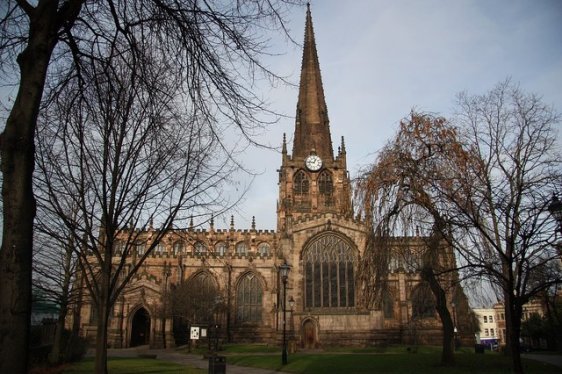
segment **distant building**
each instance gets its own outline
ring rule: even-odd
[[[505,307],[503,303],[497,303],[492,307],[495,313],[496,331],[497,336],[499,345],[506,345],[506,328],[505,311]],[[538,300],[533,300],[523,306],[522,318],[522,322],[526,321],[534,314],[543,317],[545,313],[543,303]],[[473,310],[476,312],[476,309]]]
[[[250,229],[236,229],[233,219],[229,229],[216,229],[212,221],[208,229],[187,228],[170,232],[154,250],[115,304],[109,323],[109,344],[113,347],[127,347],[145,344],[156,347],[184,344],[189,325],[220,324],[222,338],[240,342],[245,341],[265,342],[278,344],[282,336],[283,308],[287,311],[287,327],[289,335],[299,347],[312,348],[324,345],[367,345],[400,343],[441,344],[442,326],[434,307],[433,294],[414,266],[399,255],[393,256],[389,263],[387,276],[378,282],[386,282],[385,292],[377,305],[367,306],[357,279],[365,249],[369,227],[354,215],[352,203],[352,186],[346,165],[346,148],[343,140],[334,154],[310,9],[307,9],[301,75],[292,148],[290,154],[284,137],[279,174],[276,230],[257,230],[254,221]],[[472,344],[473,334],[467,327],[468,304],[454,272],[441,277],[448,286],[447,300],[456,302],[456,325],[461,340]],[[170,315],[165,296],[182,285],[193,285],[187,299],[208,299],[204,313],[194,311],[189,319]],[[424,236],[393,237],[392,246],[397,252],[414,254],[426,245]],[[95,311],[91,303],[86,302],[80,311],[81,335],[95,337]],[[143,232],[129,261],[133,264],[151,241],[156,228]],[[292,266],[285,296],[279,268],[285,261]],[[442,258],[452,264],[454,260],[453,251],[446,247]],[[284,299],[294,301],[289,305],[283,306]],[[129,229],[124,229],[121,236],[126,237]]]
[[[477,318],[479,323],[480,331],[476,333],[476,343],[482,344],[491,349],[495,349],[499,343],[499,331],[498,326],[497,311],[492,308],[475,308],[473,310]]]

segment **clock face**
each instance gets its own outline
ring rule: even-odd
[[[311,155],[306,158],[305,163],[307,168],[312,171],[317,171],[321,169],[322,165],[322,161],[320,157],[316,155]]]

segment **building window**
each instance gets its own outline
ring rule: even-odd
[[[294,181],[294,194],[297,195],[305,195],[309,193],[309,180],[305,172],[301,170],[300,170],[295,174]]]
[[[327,195],[331,195],[333,192],[333,185],[331,173],[326,170],[322,172],[321,172],[318,178],[318,182],[319,190],[320,194]]]
[[[490,330],[490,334],[493,338],[495,334],[494,335],[494,330],[492,327]]]
[[[501,313],[500,316],[501,320],[504,320],[505,319],[504,314],[505,313]]]
[[[354,266],[356,262],[356,255],[349,243],[339,236],[329,233],[320,236],[312,241],[303,252],[305,300],[305,308],[328,308],[351,307],[355,306]]]
[[[160,242],[156,245],[155,250],[156,253],[161,255],[162,254],[165,252],[165,245],[161,242]]]
[[[185,246],[183,241],[181,240],[177,240],[173,245],[173,251],[175,255],[182,253],[184,250],[184,246]]]
[[[435,309],[435,299],[433,294],[428,284],[426,283],[420,283],[412,292],[411,300],[412,304],[412,313],[413,317],[424,318],[433,317]]]
[[[493,316],[489,316],[489,317],[488,320],[489,318],[489,323],[493,323]]]
[[[237,321],[241,323],[257,323],[261,322],[262,316],[262,302],[263,292],[261,283],[257,277],[253,273],[249,273],[244,275],[238,284],[236,297],[237,303]]]
[[[487,316],[483,316],[483,321],[484,323],[488,323],[488,319]]]
[[[124,252],[126,247],[125,242],[121,240],[118,240],[114,242],[114,255],[123,255]]]
[[[203,255],[207,253],[207,248],[204,243],[203,243],[199,241],[195,243],[194,247],[194,251],[196,255]]]
[[[261,243],[258,247],[258,252],[261,257],[266,257],[270,255],[270,246],[269,244],[264,242],[265,243]]]
[[[483,331],[485,331],[485,336],[488,337],[489,335],[489,329],[487,328]]]
[[[219,294],[219,289],[216,280],[209,272],[204,271],[197,274],[191,278],[187,284],[187,288],[185,292],[179,292],[177,296],[176,302],[182,313],[186,313],[194,323],[208,323],[212,316],[212,312],[216,307],[216,301]]]
[[[383,302],[382,306],[384,318],[394,318],[394,301],[393,296],[391,292],[387,290],[387,291],[384,292],[383,297]]]
[[[227,246],[225,242],[220,242],[215,245],[215,252],[217,256],[223,257],[226,255],[227,251]]]
[[[137,254],[137,255],[141,256],[144,255],[146,248],[144,243],[136,243],[135,246],[135,250]]]
[[[236,254],[239,256],[246,256],[248,251],[248,248],[245,242],[238,242],[236,246]]]

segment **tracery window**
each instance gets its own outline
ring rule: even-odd
[[[199,241],[195,243],[194,247],[194,251],[196,255],[203,255],[207,253],[207,248],[204,243],[203,243]]]
[[[341,237],[332,233],[328,233],[320,236],[311,242],[303,252],[305,299],[305,308],[328,308],[351,307],[355,306],[354,266],[356,262],[356,255],[354,250],[348,242]]]
[[[435,299],[432,292],[427,283],[422,283],[417,286],[412,292],[411,296],[412,308],[412,316],[415,317],[424,318],[433,317],[435,313]]]
[[[227,252],[227,246],[225,242],[220,242],[215,245],[215,254],[221,257],[225,256]]]
[[[164,243],[160,242],[156,245],[155,249],[155,253],[158,254],[163,254],[165,251],[165,247]]]
[[[135,250],[137,254],[137,255],[141,256],[144,255],[146,248],[145,243],[136,243],[135,246]]]
[[[386,290],[383,294],[382,302],[382,306],[384,318],[393,318],[394,316],[394,300],[393,295],[390,291]]]
[[[270,252],[270,245],[267,243],[264,242],[259,244],[258,249],[259,256],[264,257],[265,257],[269,256]]]
[[[325,170],[320,173],[320,174],[318,178],[318,185],[320,194],[327,195],[332,195],[333,191],[333,187],[332,176],[330,172],[326,170]]]
[[[219,295],[219,291],[217,283],[214,277],[208,272],[204,271],[197,274],[189,281],[188,285],[187,294],[182,295],[189,300],[188,314],[192,314],[193,320],[198,322],[207,321],[212,310],[216,307],[216,300]]]
[[[124,241],[122,240],[116,240],[114,243],[114,255],[121,255],[124,253],[126,246]]]
[[[252,273],[248,273],[243,276],[238,285],[237,290],[237,321],[243,323],[257,323],[261,322],[262,316],[262,305],[263,291],[261,283],[257,276]]]
[[[174,242],[173,247],[174,254],[179,254],[183,252],[184,251],[184,247],[185,245],[183,241],[182,240],[178,240]]]
[[[245,242],[238,242],[236,246],[236,254],[240,256],[245,256],[246,254],[247,256],[248,248]]]
[[[300,170],[295,174],[294,179],[294,194],[297,195],[305,195],[309,193],[309,180],[306,174],[303,170]]]

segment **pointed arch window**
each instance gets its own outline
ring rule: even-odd
[[[269,256],[270,252],[270,246],[268,243],[264,242],[262,243],[260,243],[258,247],[258,252],[261,257],[265,257]]]
[[[185,245],[183,241],[182,240],[178,240],[174,242],[173,247],[173,251],[176,255],[181,253],[184,251],[184,247]]]
[[[197,274],[188,282],[188,286],[185,293],[179,295],[185,300],[189,300],[187,307],[185,311],[190,316],[192,320],[199,323],[203,322],[207,322],[212,315],[211,311],[216,307],[216,300],[219,295],[219,288],[216,280],[208,271],[204,271]]]
[[[333,191],[333,183],[332,176],[330,172],[326,170],[325,170],[320,173],[320,174],[318,178],[318,185],[320,194],[327,195],[332,195]]]
[[[236,246],[236,254],[239,256],[246,256],[248,251],[248,247],[246,243],[244,242],[238,242]]]
[[[224,257],[225,256],[227,252],[227,248],[228,248],[225,242],[220,242],[215,245],[215,251],[216,255],[220,257]]]
[[[195,243],[194,247],[194,251],[196,255],[205,255],[207,252],[207,248],[205,244],[199,241]]]
[[[308,177],[304,171],[300,170],[295,174],[294,179],[294,193],[296,196],[301,195],[307,195],[309,192],[309,185],[310,185]]]
[[[354,267],[356,263],[356,253],[349,243],[341,237],[332,233],[328,233],[320,236],[312,241],[303,252],[304,272],[305,308],[334,308],[353,307],[355,303],[355,290]]]
[[[428,284],[426,283],[421,283],[413,290],[411,294],[412,312],[412,317],[425,318],[433,317],[435,314],[435,299],[433,294]]]
[[[256,275],[252,273],[248,273],[243,276],[238,285],[236,294],[237,306],[236,318],[239,323],[259,323],[262,319],[262,307],[263,291],[261,283]]]

